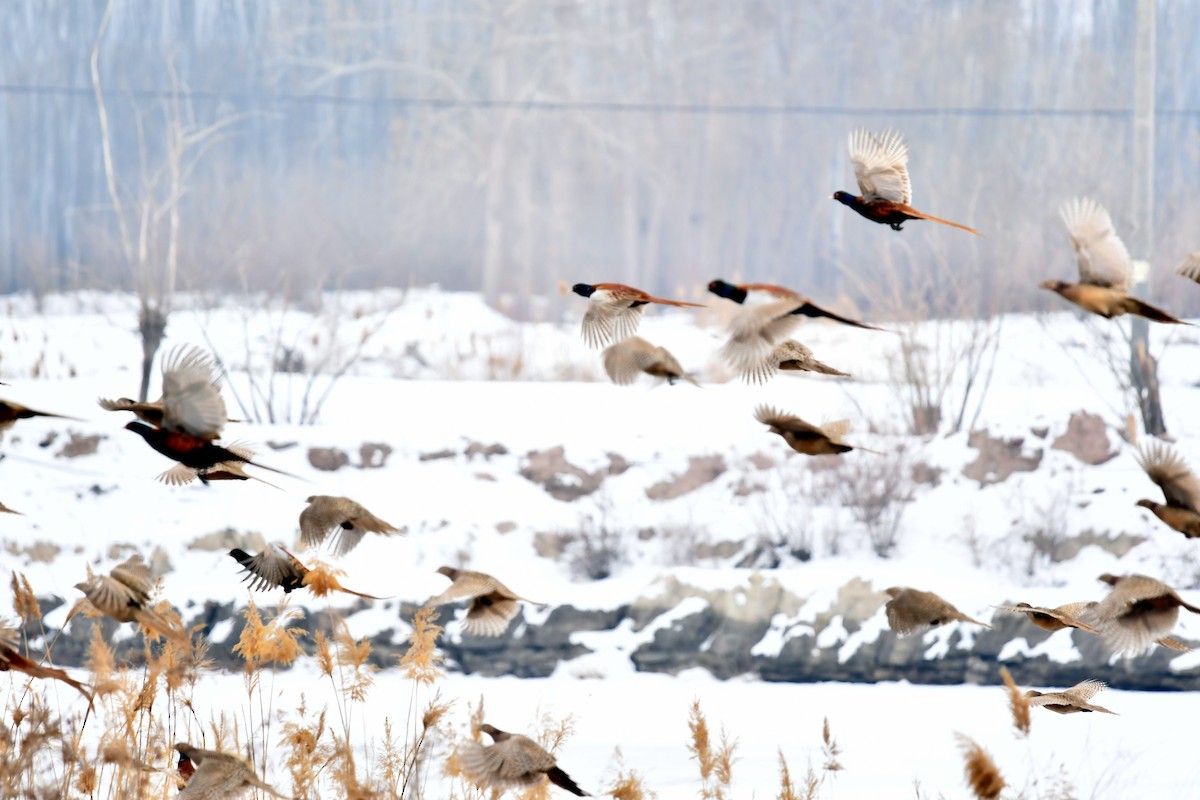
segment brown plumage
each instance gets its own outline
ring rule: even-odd
[[[250,463],[255,454],[254,450],[240,443],[232,443],[225,447],[229,451],[245,461],[222,461],[207,469],[199,469],[180,463],[158,475],[155,479],[168,485],[179,486],[186,485],[197,479],[206,484],[213,481],[244,481],[253,479],[278,489],[279,487],[244,471],[244,464]]]
[[[1092,313],[1108,318],[1131,314],[1160,322],[1187,324],[1166,312],[1127,294],[1134,284],[1134,273],[1132,261],[1124,244],[1115,232],[1110,215],[1100,203],[1090,198],[1072,198],[1063,205],[1060,212],[1075,251],[1080,281],[1074,283],[1051,279],[1041,282],[1039,286],[1057,293],[1069,301]]]
[[[162,427],[164,418],[163,407],[161,400],[152,402],[141,402],[124,397],[114,399],[106,398],[97,398],[98,404],[107,411],[130,411],[140,420],[156,427]]]
[[[76,418],[53,413],[35,410],[15,402],[0,400],[0,432],[4,432],[13,426],[18,420],[36,417],[45,417],[79,421]]]
[[[1097,629],[1078,618],[1091,605],[1085,601],[1063,605],[1055,608],[1035,607],[1023,602],[1012,606],[997,606],[1001,610],[1025,614],[1031,623],[1044,630],[1053,632],[1067,628],[1075,628],[1091,633],[1100,633]]]
[[[582,322],[582,336],[589,346],[600,348],[634,335],[642,317],[645,305],[652,303],[680,307],[704,307],[700,304],[657,298],[639,289],[616,283],[599,283],[594,285],[579,283],[572,287],[572,292],[591,300]]]
[[[239,548],[232,549],[228,554],[242,565],[248,574],[243,580],[249,582],[248,588],[252,591],[264,591],[274,588],[283,588],[286,594],[309,584],[306,579],[311,570],[292,554],[280,545],[272,544],[254,557]],[[326,579],[332,582],[330,589],[368,599],[378,600],[387,599],[344,588],[332,575]]]
[[[1180,607],[1200,615],[1200,609],[1186,602],[1168,585],[1156,579],[1141,575],[1114,576],[1106,573],[1098,578],[1113,587],[1104,599],[1088,607],[1081,615],[1084,620],[1098,629],[1100,634],[1115,653],[1134,655],[1147,651],[1157,644],[1175,648],[1170,644],[1161,640],[1169,634],[1178,620]]]
[[[232,754],[197,748],[185,743],[176,743],[175,748],[180,754],[179,772],[182,776],[186,769],[183,763],[185,758],[195,766],[182,791],[176,796],[177,800],[234,800],[245,796],[255,788],[277,798],[288,798],[259,778],[252,766],[243,759]]]
[[[778,345],[772,355],[772,359],[780,371],[806,371],[842,377],[852,377],[847,373],[843,372],[816,359],[810,348],[795,340],[789,339]]]
[[[17,671],[36,678],[58,680],[71,686],[81,693],[91,703],[93,698],[85,685],[73,679],[63,670],[56,668],[43,666],[21,654],[18,649],[19,645],[19,636],[15,628],[5,624],[0,624],[0,672],[9,671]]]
[[[1167,503],[1163,504],[1147,499],[1139,499],[1136,504],[1148,509],[1170,527],[1189,538],[1200,538],[1200,481],[1180,456],[1167,445],[1159,441],[1153,441],[1138,448],[1138,462],[1150,479],[1161,488]]]
[[[1200,284],[1200,252],[1194,252],[1185,257],[1176,269],[1176,274],[1196,282]]]
[[[926,220],[957,228],[976,235],[982,235],[977,231],[964,225],[918,211],[910,205],[912,200],[911,183],[907,168],[908,146],[899,132],[888,129],[877,136],[864,129],[856,129],[849,136],[848,145],[860,196],[843,191],[835,192],[832,198],[848,206],[865,218],[880,224],[885,224],[897,231],[902,230],[902,224],[911,219]]]
[[[965,615],[950,603],[934,593],[906,587],[892,587],[885,590],[891,599],[885,604],[887,620],[892,630],[903,635],[921,631],[954,621],[968,622],[990,628],[988,624]]]
[[[186,632],[154,611],[150,605],[150,595],[155,583],[149,567],[143,560],[140,554],[136,554],[112,569],[109,575],[95,575],[89,565],[87,569],[88,578],[86,582],[76,583],[75,587],[83,592],[92,606],[102,613],[119,622],[136,622],[155,633],[180,642],[189,642]]]
[[[452,584],[445,591],[429,600],[427,605],[436,606],[465,599],[472,599],[463,623],[464,630],[478,636],[499,636],[504,633],[511,621],[519,611],[518,601],[533,602],[516,594],[493,576],[481,572],[462,570],[442,565],[437,571],[451,580]]]
[[[340,556],[350,552],[361,540],[367,532],[386,534],[400,532],[398,528],[375,516],[360,504],[346,497],[318,495],[306,498],[309,504],[301,513],[299,519],[302,545],[310,548],[320,546],[331,533],[338,532],[338,541],[334,551]]]
[[[729,323],[729,337],[720,352],[723,359],[739,374],[750,382],[761,382],[775,372],[779,362],[774,357],[776,348],[784,343],[803,317],[822,317],[850,326],[871,330],[881,330],[867,324],[838,315],[819,306],[796,291],[772,284],[752,283],[737,285],[719,279],[709,282],[708,291],[742,305],[743,309]],[[761,301],[747,304],[746,300],[752,296]]]
[[[8,513],[18,515],[23,515],[22,512],[17,511],[8,507],[2,503],[0,503],[0,513]]]
[[[544,774],[554,784],[577,796],[589,796],[567,774],[557,767],[554,756],[529,737],[502,731],[484,723],[479,729],[493,738],[494,744],[485,746],[477,742],[467,742],[458,748],[458,757],[464,773],[479,785],[497,790],[528,787],[538,784]]]
[[[672,354],[662,347],[654,345],[639,336],[632,336],[621,340],[610,346],[603,352],[603,362],[605,370],[613,382],[619,385],[627,385],[633,383],[641,373],[665,379],[671,384],[681,379],[698,386],[697,382],[685,372]]]
[[[1058,692],[1043,693],[1035,690],[1029,690],[1024,694],[1031,706],[1041,706],[1060,714],[1087,712],[1115,713],[1108,709],[1088,702],[1094,695],[1107,687],[1104,682],[1097,680],[1085,680],[1072,687]]]
[[[798,417],[764,404],[756,407],[755,416],[757,421],[768,426],[769,432],[780,435],[794,451],[807,455],[839,454],[857,449],[841,440],[849,428],[849,422],[844,420],[825,424],[822,428],[808,423]]]

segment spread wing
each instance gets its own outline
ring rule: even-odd
[[[148,598],[136,592],[123,583],[107,575],[93,575],[88,582],[77,585],[95,608],[105,614],[121,621],[129,621],[122,618],[130,615],[130,609],[142,608]]]
[[[136,554],[114,568],[110,571],[111,577],[126,586],[133,592],[143,597],[147,597],[153,588],[155,582],[149,566],[145,563],[140,554]]]
[[[615,302],[609,299],[598,298],[594,295],[582,320],[582,332],[584,340],[590,347],[601,348],[612,342],[618,342],[635,334],[642,315],[642,306],[630,307],[629,302]]]
[[[505,597],[498,593],[493,593],[478,598],[472,603],[463,622],[464,629],[475,635],[495,637],[503,634],[507,629],[511,620],[519,613],[519,605],[515,600]]]
[[[1060,211],[1061,218],[1066,226],[1076,253],[1081,283],[1110,288],[1126,294],[1133,285],[1133,271],[1131,259],[1124,244],[1115,232],[1109,212],[1093,198],[1072,198],[1065,202]]]
[[[900,133],[890,129],[877,136],[864,129],[856,129],[849,136],[849,151],[859,189],[864,201],[884,200],[904,204],[911,204],[911,185],[907,167],[908,147]]]
[[[633,383],[641,373],[653,367],[662,361],[659,349],[641,337],[633,336],[621,340],[610,346],[604,351],[603,360],[605,371],[613,382],[619,385],[627,385]]]
[[[227,415],[214,365],[208,355],[198,348],[179,345],[164,356],[162,367],[164,421],[166,426],[205,438],[213,439],[218,437],[226,422]]]
[[[1137,456],[1139,463],[1150,478],[1162,489],[1167,505],[1200,513],[1200,482],[1182,458],[1171,448],[1160,441],[1155,440],[1140,446]]]
[[[1086,703],[1100,691],[1107,687],[1105,682],[1097,680],[1090,679],[1085,680],[1066,690],[1060,693],[1065,697],[1077,703],[1082,704]]]
[[[533,785],[541,780],[544,773],[555,766],[554,758],[527,738],[514,735],[510,738],[486,747],[476,742],[465,743],[459,750],[459,759],[465,773],[477,781],[495,788]],[[522,746],[522,740],[531,744],[533,748]]]
[[[757,303],[745,306],[730,322],[728,339],[721,349],[721,356],[737,373],[754,382],[760,382],[758,375],[774,373],[776,363],[771,362],[775,348],[800,324],[800,317],[791,313],[803,304],[801,300],[786,299],[763,303]]]
[[[236,559],[248,573],[249,589],[253,591],[300,584],[308,570],[293,556],[281,547],[271,545],[255,556],[251,556],[236,548],[229,554]]]

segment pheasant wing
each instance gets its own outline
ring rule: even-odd
[[[1200,513],[1200,481],[1179,454],[1163,443],[1156,440],[1142,446],[1138,451],[1138,461],[1149,477],[1160,487],[1169,506],[1187,509]]]
[[[1123,293],[1128,292],[1133,282],[1132,262],[1125,246],[1114,230],[1109,212],[1093,198],[1072,198],[1063,205],[1060,211],[1061,218],[1066,226],[1076,253],[1081,283],[1110,288]]]
[[[908,147],[900,133],[890,129],[877,136],[864,129],[857,129],[850,134],[849,150],[857,181],[863,200],[867,202],[882,200],[896,203],[911,204],[911,185],[907,167]]]
[[[198,348],[179,345],[165,356],[162,363],[164,426],[212,440],[219,436],[228,417],[213,364],[208,355]]]

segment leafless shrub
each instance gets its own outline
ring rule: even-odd
[[[798,458],[788,459],[774,468],[763,491],[756,493],[758,507],[755,516],[758,532],[757,550],[785,553],[803,563],[813,559],[816,528],[811,509],[822,493],[818,490],[824,476],[811,470],[807,462]]]
[[[842,456],[839,461],[837,490],[841,505],[849,510],[855,521],[863,527],[872,550],[881,558],[889,557],[897,544],[901,521],[907,505],[912,500],[915,487],[912,477],[912,466],[905,447],[902,446],[879,455],[866,453],[853,457]]]
[[[1023,492],[1016,492],[1019,514],[1014,523],[1020,541],[1026,545],[1024,564],[1025,577],[1032,578],[1060,559],[1058,555],[1069,537],[1069,519],[1072,497],[1077,481],[1070,478],[1054,482],[1054,491],[1042,499],[1026,504]]]
[[[937,252],[918,269],[903,268],[894,254],[885,255],[874,269],[857,276],[857,287],[882,317],[894,320],[892,327],[900,336],[899,346],[888,355],[889,384],[909,417],[909,430],[915,434],[936,433],[948,422],[951,433],[974,426],[991,383],[1003,329],[1003,316],[998,313],[1008,292],[981,292],[977,280]]]
[[[628,561],[628,548],[623,531],[611,522],[611,502],[605,497],[598,497],[593,510],[581,513],[578,528],[567,535],[563,552],[570,570],[577,577],[593,580],[600,580],[610,577],[618,566]]]

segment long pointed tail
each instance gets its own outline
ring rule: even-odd
[[[263,469],[279,474],[299,480],[306,480],[299,476],[279,469],[264,465],[259,462],[248,459],[244,459],[244,463]]]
[[[338,589],[345,593],[366,599],[377,600],[384,600],[392,598],[396,596],[376,596],[360,592],[340,586],[339,584]]]
[[[651,297],[649,301],[658,304],[680,307],[694,307],[701,308],[706,306],[704,304],[682,301],[664,299],[655,297]]]
[[[7,662],[10,666],[33,677],[55,679],[63,682],[73,687],[88,699],[90,705],[93,701],[93,697],[83,684],[71,678],[64,670],[56,668],[43,666],[25,657],[16,651],[5,647],[3,653],[0,653],[0,660]]]
[[[1123,303],[1126,312],[1132,314],[1144,317],[1157,322],[1188,325],[1192,324],[1179,319],[1160,309],[1134,297],[1126,297]]]
[[[810,302],[808,302],[791,313],[811,317],[823,317],[851,326],[863,329],[881,331],[883,329],[844,317],[815,305]]]
[[[553,767],[546,773],[550,781],[569,792],[573,793],[577,796],[591,796],[580,788],[566,773],[557,767]]]
[[[974,229],[967,226],[922,212],[910,208],[908,213],[921,219],[938,223],[959,229],[981,237],[984,235]]]

